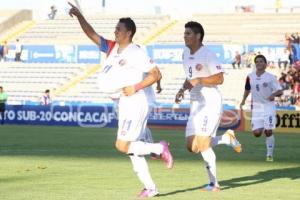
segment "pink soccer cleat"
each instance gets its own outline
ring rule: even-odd
[[[143,198],[150,198],[158,195],[159,193],[157,189],[143,189],[137,196],[137,197],[142,199]]]
[[[163,150],[161,154],[161,158],[165,163],[167,168],[170,169],[173,167],[173,162],[174,164],[173,158],[169,150],[169,144],[165,141],[160,141],[160,144],[163,145]]]

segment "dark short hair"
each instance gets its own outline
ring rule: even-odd
[[[129,17],[125,17],[127,18],[121,18],[119,19],[119,23],[123,23],[125,26],[127,30],[132,32],[131,37],[133,37],[136,31],[136,27],[135,22]]]
[[[267,62],[267,60],[265,56],[261,54],[257,55],[254,59],[254,61],[255,63],[258,58],[262,58],[266,64]]]
[[[193,21],[190,21],[185,24],[185,28],[190,28],[195,34],[200,33],[201,35],[200,40],[202,43],[205,34],[204,30],[201,24],[197,22]]]
[[[51,90],[47,89],[46,88],[45,93],[49,93],[50,91]]]
[[[1,87],[0,85],[0,89],[3,89],[2,85]]]

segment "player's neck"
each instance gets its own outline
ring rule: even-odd
[[[130,44],[132,43],[130,42],[128,43],[119,43],[119,46],[117,50],[117,53],[122,53],[123,50]]]
[[[193,54],[200,49],[203,45],[202,43],[198,43],[189,47],[190,51],[190,54]]]
[[[265,74],[265,70],[257,70],[256,73],[257,76],[261,76],[264,72]]]

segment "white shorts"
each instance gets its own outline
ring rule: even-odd
[[[220,122],[222,111],[222,107],[221,98],[219,102],[218,100],[209,103],[203,104],[203,102],[201,101],[191,101],[190,114],[187,124],[186,128],[185,137],[188,137],[193,135],[206,136],[215,137]]]
[[[276,112],[274,111],[265,112],[265,113],[255,111],[254,109],[252,112],[252,116],[251,121],[252,131],[255,130],[263,128],[263,129],[268,130],[272,130],[276,128]]]
[[[118,128],[117,139],[125,141],[138,141],[144,138],[145,138],[146,131],[146,127],[149,114],[151,110],[148,104],[146,97],[143,95],[132,95],[134,96],[126,97],[121,97],[119,103],[119,113]]]

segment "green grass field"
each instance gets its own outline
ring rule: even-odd
[[[133,172],[129,158],[114,150],[114,141],[116,136],[115,129],[106,129],[67,127],[15,126],[0,126],[0,200],[127,200],[136,199],[136,194],[143,188]],[[236,133],[243,146],[243,153],[235,154],[231,148],[223,145],[216,147],[218,177],[222,191],[218,193],[204,193],[199,191],[200,187],[207,183],[207,177],[201,155],[190,154],[185,148],[183,130],[177,131],[153,129],[154,140],[167,139],[171,144],[171,150],[175,159],[175,164],[173,170],[167,170],[161,161],[148,159],[151,172],[161,194],[157,199],[181,200],[211,199],[218,200],[231,199],[254,200],[279,199],[300,199],[300,134],[276,134],[275,162],[271,163],[265,162],[265,149],[264,138],[254,138],[250,133]]]

